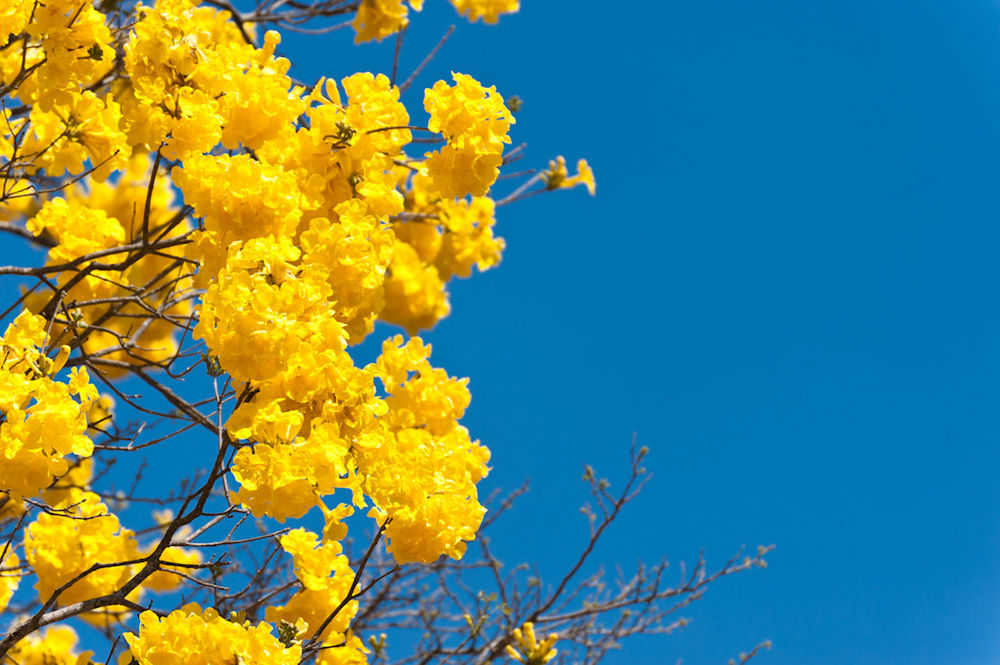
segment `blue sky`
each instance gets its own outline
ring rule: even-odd
[[[1000,455],[998,451],[1000,240],[1000,2],[906,0],[653,2],[621,3],[531,1],[497,26],[468,25],[442,0],[428,0],[404,43],[402,74],[408,73],[453,21],[459,29],[403,100],[419,110],[423,87],[458,70],[525,100],[512,136],[530,145],[523,166],[543,166],[557,154],[590,160],[598,177],[597,198],[580,190],[534,198],[502,210],[497,229],[509,244],[500,268],[452,285],[453,314],[430,333],[435,363],[471,380],[473,402],[465,423],[493,452],[493,472],[483,488],[512,488],[530,476],[533,488],[493,536],[505,562],[536,561],[549,577],[566,568],[585,540],[583,466],[587,462],[616,484],[625,477],[632,433],[652,450],[647,464],[655,478],[596,553],[599,564],[694,560],[701,549],[718,566],[741,545],[777,544],[768,568],[721,582],[687,613],[692,625],[674,636],[630,642],[608,664],[721,663],[767,638],[775,645],[758,662],[774,665],[1000,663]],[[322,38],[287,38],[281,47],[303,79],[391,69],[393,43],[353,48],[344,30]]]

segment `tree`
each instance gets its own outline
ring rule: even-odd
[[[275,29],[329,31],[349,20],[358,42],[395,36],[398,54],[409,18],[404,0],[272,0],[243,11],[226,1],[158,0],[150,7],[117,0],[13,0],[0,9],[1,230],[47,252],[42,265],[0,268],[27,287],[7,308],[0,379],[0,605],[9,631],[0,643],[3,663],[239,663],[488,662],[505,656],[534,665],[554,658],[595,663],[624,636],[673,630],[684,622],[672,616],[720,577],[764,564],[765,547],[709,573],[703,559],[674,585],[666,581],[666,563],[641,569],[612,588],[598,575],[580,578],[596,542],[643,485],[645,448],[632,449],[631,474],[619,493],[589,470],[591,539],[564,577],[548,586],[522,568],[505,570],[481,535],[520,493],[480,503],[476,485],[488,472],[489,453],[459,422],[471,398],[465,382],[430,364],[430,348],[415,335],[449,313],[447,281],[496,266],[505,244],[494,232],[496,209],[535,194],[582,185],[594,193],[594,175],[582,159],[571,176],[561,156],[499,199],[490,197],[501,168],[523,155],[508,148],[517,104],[463,73],[424,91],[425,125],[417,125],[399,98],[415,78],[359,73],[306,85],[292,79]],[[203,444],[181,486],[163,493],[141,469],[126,493],[109,491],[118,460],[175,445],[186,436]],[[518,0],[451,0],[461,15],[490,22],[518,8]],[[385,340],[378,361],[361,366],[351,351],[373,332],[377,320],[408,331]],[[95,627],[80,652],[73,627]]]

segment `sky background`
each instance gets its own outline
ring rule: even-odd
[[[767,638],[774,646],[756,662],[773,665],[994,664],[1000,661],[1000,460],[998,452],[1000,237],[1000,2],[965,0],[728,1],[607,3],[525,0],[522,11],[495,26],[469,25],[443,0],[428,0],[403,43],[402,79],[454,22],[459,29],[404,98],[418,121],[423,89],[454,69],[524,99],[512,139],[530,144],[521,166],[542,167],[556,155],[590,160],[598,179],[596,198],[580,189],[534,198],[500,210],[498,229],[509,245],[500,268],[451,285],[453,314],[428,335],[435,364],[470,379],[473,401],[464,424],[493,451],[493,472],[481,487],[513,489],[530,476],[533,490],[494,531],[495,550],[507,564],[534,560],[553,582],[585,544],[583,465],[590,463],[617,488],[626,477],[632,436],[652,450],[646,463],[654,478],[596,551],[595,564],[695,560],[701,549],[716,568],[742,545],[776,544],[768,567],[721,581],[685,613],[693,623],[670,637],[638,638],[607,659],[609,665],[667,663],[720,664]],[[287,38],[281,47],[302,79],[391,69],[393,41],[353,49],[349,30],[318,38]]]

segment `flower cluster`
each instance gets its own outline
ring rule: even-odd
[[[120,521],[96,493],[86,489],[91,483],[92,466],[89,459],[71,469],[42,496],[51,507],[29,525],[25,534],[24,549],[26,561],[37,578],[35,588],[41,598],[47,599],[59,590],[58,604],[65,605],[114,592],[137,573],[144,564],[143,559],[153,552],[154,546],[142,547],[133,531],[122,527]],[[161,569],[147,577],[129,596],[129,600],[138,600],[145,591],[169,592],[177,589],[181,578],[171,571],[171,564],[182,566],[201,563],[201,555],[195,550],[179,547],[167,547],[161,558]],[[127,613],[127,609],[120,606],[111,606],[84,616],[90,621],[102,624]],[[187,534],[178,532],[178,538]]]
[[[126,45],[124,63],[132,86],[120,93],[130,143],[153,151],[163,143],[163,154],[170,159],[181,159],[207,152],[220,142],[229,150],[243,145],[254,150],[294,120],[304,108],[300,89],[293,89],[287,73],[289,61],[273,56],[281,37],[274,30],[266,33],[263,49],[246,42],[227,12],[196,6],[195,0],[158,0],[152,8],[144,8]]]
[[[96,564],[135,560],[139,555],[139,546],[132,531],[122,528],[118,518],[111,514],[99,496],[91,492],[74,492],[63,502],[56,505],[52,513],[43,513],[27,528],[24,546],[27,561],[37,576],[36,589],[40,597],[47,599],[58,589],[71,582],[81,573]],[[118,565],[95,570],[62,591],[59,599],[61,604],[68,604],[111,593],[129,579],[134,569],[132,565]]]
[[[88,355],[102,358],[104,372],[112,376],[121,375],[125,366],[164,361],[177,351],[175,320],[190,315],[190,269],[182,262],[183,248],[168,248],[131,262],[128,252],[111,252],[124,245],[141,241],[144,235],[170,240],[180,238],[188,232],[188,224],[174,214],[174,194],[167,174],[158,172],[152,189],[148,186],[152,169],[148,155],[138,154],[107,183],[90,183],[88,189],[69,189],[64,196],[48,199],[27,223],[28,230],[53,242],[46,265],[67,267],[57,274],[56,282],[63,292],[60,314],[50,332],[55,343],[77,342]],[[51,298],[41,293],[26,298],[27,309],[41,314],[50,305]],[[151,311],[161,313],[136,326],[136,318]],[[145,226],[136,216],[148,203],[149,214]]]
[[[471,400],[465,380],[455,380],[442,370],[433,368],[428,361],[431,349],[417,337],[404,344],[401,336],[385,341],[377,366],[379,377],[387,393],[388,413],[380,421],[385,427],[379,441],[365,441],[358,448],[358,466],[364,477],[364,491],[375,503],[374,512],[387,527],[388,548],[398,562],[432,562],[443,553],[457,559],[464,554],[466,542],[473,539],[485,512],[477,500],[476,485],[488,472],[489,450],[470,439],[467,429],[457,424]]]
[[[18,642],[7,656],[5,660],[18,665],[88,665],[93,652],[87,651],[78,654],[73,651],[78,639],[75,631],[67,626],[60,625],[51,628],[41,633],[30,636],[26,639]]]
[[[10,0],[0,15],[0,32],[4,39],[25,34],[29,39],[22,48],[6,48],[0,51],[0,83],[16,88],[20,100],[50,112],[57,105],[68,106],[79,93],[95,84],[113,68],[112,35],[105,16],[90,3],[83,0],[52,0],[43,4],[28,0]],[[30,70],[31,76],[24,75]]]
[[[403,326],[412,334],[421,329],[428,329],[450,312],[450,306],[446,284],[453,277],[469,277],[474,265],[481,271],[496,266],[500,261],[505,244],[503,239],[494,235],[495,217],[495,202],[488,197],[472,197],[468,199],[445,199],[433,193],[432,185],[427,175],[416,175],[411,178],[406,200],[410,215],[393,223],[396,242],[385,286],[385,308],[380,315],[383,320]]]
[[[355,43],[379,40],[398,32],[408,24],[408,9],[403,0],[362,0],[352,25],[356,32]],[[520,0],[450,0],[458,12],[473,22],[481,18],[487,23],[497,23],[499,15],[518,11]],[[408,0],[409,7],[417,11],[422,10],[423,0]]]
[[[317,535],[302,529],[296,529],[281,537],[280,542],[284,551],[292,556],[295,575],[302,587],[285,605],[267,608],[266,618],[269,622],[296,625],[298,633],[308,638],[317,635],[324,644],[338,645],[347,642],[350,635],[349,626],[358,609],[358,601],[348,599],[354,579],[354,574],[339,542],[335,539],[324,538],[322,544]]]
[[[548,171],[542,173],[542,177],[546,184],[547,189],[551,190],[558,189],[566,189],[583,184],[592,196],[596,193],[596,183],[593,171],[585,159],[580,159],[577,164],[577,175],[573,176],[569,175],[564,156],[558,156],[556,160],[551,160]]]
[[[278,539],[296,576],[255,623],[190,603],[171,613],[143,612],[121,661],[149,665],[296,665],[314,647],[317,665],[360,665],[369,653],[350,625],[360,611],[354,571],[344,550],[348,517],[361,508],[375,524],[396,564],[462,557],[485,517],[476,486],[489,473],[490,452],[460,423],[471,400],[467,383],[430,364],[431,347],[415,336],[450,313],[448,281],[497,266],[506,245],[495,233],[497,203],[489,195],[503,163],[514,118],[498,91],[460,72],[424,91],[427,127],[414,126],[399,89],[386,75],[362,72],[309,85],[293,82],[275,30],[258,38],[248,17],[189,0],[161,0],[136,6],[89,0],[9,0],[0,10],[0,216],[4,225],[48,251],[20,313],[0,339],[0,522],[24,531],[0,544],[0,610],[10,604],[22,578],[31,578],[45,610],[99,598],[76,614],[105,628],[131,614],[144,594],[176,592],[189,570],[209,569],[215,579],[223,564],[193,547],[205,501],[227,502],[223,515],[241,511],[285,522],[318,508],[326,522],[320,534],[292,527]],[[107,435],[98,452],[128,450],[144,427],[110,422],[113,400],[99,394],[89,377],[109,382],[131,373],[158,390],[175,411],[156,411],[166,422],[191,416],[208,402],[184,403],[165,384],[189,372],[201,356],[211,377],[219,377],[218,466],[202,490],[183,489],[181,516],[163,510],[151,528],[125,528],[133,513],[112,514],[120,497],[93,488],[95,436]],[[334,13],[353,11],[356,42],[379,40],[401,31],[424,0],[362,0]],[[86,665],[91,653],[74,654],[76,635],[65,627],[19,640],[7,657],[22,665]],[[490,23],[519,8],[519,0],[450,0],[460,15]],[[408,331],[384,341],[375,362],[358,363],[356,349],[382,321]],[[561,157],[544,177],[549,190],[594,182],[585,161],[571,178]],[[555,654],[550,642],[536,643],[529,623],[517,641],[528,663],[543,663]],[[440,150],[415,149],[414,132],[429,132]]]
[[[410,370],[424,378],[412,382],[386,383],[384,363],[358,368],[347,350],[368,335],[378,317],[412,327],[416,318],[399,312],[424,311],[419,279],[407,275],[404,262],[414,246],[396,240],[390,217],[406,209],[396,163],[411,137],[408,115],[386,77],[360,73],[342,81],[346,105],[334,83],[325,80],[310,97],[307,127],[290,127],[249,156],[195,156],[176,169],[173,178],[203,223],[188,254],[202,265],[198,280],[206,287],[196,334],[245,392],[226,425],[233,436],[245,442],[233,460],[233,474],[241,485],[234,498],[256,513],[281,520],[299,517],[339,489],[351,489],[358,505],[374,502],[373,518],[390,520],[389,547],[399,561],[431,561],[442,554],[460,556],[464,542],[473,538],[484,513],[475,496],[475,483],[485,475],[487,454],[457,423],[469,399],[464,385],[431,368],[419,339],[408,348]],[[492,202],[440,202],[435,204],[454,238],[440,244],[439,263],[428,268],[438,282],[434,297],[442,298],[441,279],[468,274],[474,262],[485,268],[498,261],[500,244],[492,236]],[[455,111],[445,123],[463,137],[475,134],[479,115]],[[400,356],[398,340],[386,347],[385,354]],[[434,422],[408,422],[400,410]],[[377,395],[375,378],[382,379],[388,398]],[[447,405],[434,398],[436,390],[450,396]],[[421,320],[429,327],[443,313]]]
[[[507,653],[512,659],[525,665],[543,665],[553,659],[559,651],[553,647],[558,639],[558,634],[552,633],[541,642],[537,640],[532,622],[527,622],[521,628],[513,630],[514,645],[508,645],[506,649]]]
[[[520,0],[450,0],[460,14],[468,17],[471,22],[482,18],[485,23],[497,23],[501,14],[513,13],[519,11]]]
[[[92,178],[102,182],[113,170],[124,168],[132,151],[121,130],[122,114],[119,104],[111,97],[100,98],[89,90],[71,97],[66,104],[54,104],[51,110],[43,110],[42,105],[35,106],[30,115],[27,135],[21,151],[32,161],[27,171],[31,174],[43,169],[48,175],[79,174],[85,171],[87,162],[93,165]]]
[[[203,609],[195,604],[189,604],[163,618],[152,612],[144,612],[139,616],[140,625],[139,634],[125,633],[125,639],[130,649],[123,654],[122,663],[128,663],[132,658],[141,665],[228,665],[248,663],[263,665],[298,665],[302,649],[297,645],[285,646],[272,632],[272,626],[262,622],[255,626],[247,621],[225,620],[212,608]]]
[[[356,32],[355,43],[360,43],[375,40],[380,40],[397,32],[407,24],[408,9],[403,0],[363,0],[352,24]],[[409,0],[409,4],[413,9],[418,11],[422,9],[423,0]]]
[[[434,188],[445,198],[460,198],[470,194],[477,196],[485,195],[498,176],[505,144],[510,143],[509,130],[515,119],[494,87],[486,88],[470,76],[453,72],[454,87],[440,80],[425,94],[424,107],[430,115],[429,128],[444,135],[448,143],[441,150],[427,153],[423,171],[430,176]]]
[[[9,546],[5,545],[0,548],[0,611],[4,610],[7,606],[13,594],[19,586],[20,578],[20,573],[18,569],[20,560],[16,553],[13,552]]]
[[[19,166],[20,175],[32,176],[42,172],[49,176],[83,173],[89,167],[94,179],[102,180],[113,170],[124,166],[132,151],[121,128],[122,112],[110,91],[94,92],[98,82],[113,69],[114,51],[111,32],[104,15],[86,0],[55,0],[43,4],[27,0],[12,0],[0,15],[0,34],[14,38],[0,52],[0,88],[10,96],[6,108],[22,103],[28,115],[6,113],[5,135],[0,142],[0,160]],[[34,193],[34,187],[16,177],[5,176],[3,194],[14,192],[24,196]]]
[[[88,456],[93,452],[93,443],[86,435],[87,425],[86,414],[89,404],[98,397],[96,388],[90,383],[86,369],[74,369],[65,383],[54,378],[69,357],[69,347],[62,348],[54,360],[42,352],[46,345],[46,323],[43,318],[23,311],[0,338],[0,413],[3,417],[0,425],[0,492],[7,494],[7,500],[19,501],[23,497],[32,497],[68,470],[67,455]]]

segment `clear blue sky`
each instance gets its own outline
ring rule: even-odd
[[[542,166],[556,154],[590,159],[599,180],[596,199],[579,190],[532,199],[503,210],[497,228],[509,243],[501,268],[453,285],[453,314],[430,333],[435,363],[471,380],[473,403],[465,423],[493,452],[493,473],[483,486],[512,488],[531,476],[533,489],[493,537],[505,562],[538,561],[549,576],[562,570],[584,542],[582,466],[588,462],[614,482],[624,479],[632,433],[649,448],[653,481],[596,554],[600,563],[695,559],[700,549],[718,566],[741,545],[777,544],[769,569],[722,581],[688,612],[693,624],[672,637],[633,641],[609,664],[721,664],[766,637],[775,645],[759,662],[774,665],[990,665],[1000,662],[1000,470],[997,405],[1000,394],[1000,3],[994,1],[854,0],[826,3],[787,0],[611,3],[525,0],[522,11],[494,26],[468,25],[442,0],[427,0],[404,44],[402,74],[408,73],[453,21],[458,31],[404,100],[418,110],[424,86],[459,70],[526,100],[512,136],[530,144],[525,166]],[[281,45],[303,79],[391,69],[392,42],[355,49],[346,31]]]

